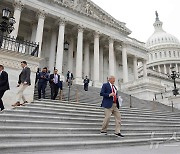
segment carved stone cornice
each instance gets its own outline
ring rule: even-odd
[[[60,6],[62,6],[66,8],[68,8],[79,13],[87,16],[103,23],[121,31],[121,33],[123,33],[127,35],[128,35],[132,32],[125,26],[125,23],[119,21],[114,18],[113,17],[103,10],[90,0],[73,0],[75,1],[69,0],[52,0],[52,2]]]

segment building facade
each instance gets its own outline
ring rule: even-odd
[[[107,77],[110,75],[115,75],[118,81],[123,83],[137,79],[137,61],[140,60],[146,65],[147,58],[146,49],[142,43],[127,36],[132,32],[127,28],[125,23],[118,21],[104,11],[90,0],[28,0],[24,1],[20,0],[10,1],[12,0],[1,1],[1,9],[7,7],[14,11],[14,15],[16,22],[15,29],[11,34],[12,37],[19,38],[26,40],[30,40],[39,43],[39,50],[38,57],[45,59],[41,62],[40,67],[47,66],[52,72],[55,66],[59,71],[60,74],[65,76],[68,70],[74,72],[76,84],[82,84],[82,78],[87,75],[91,80],[94,86],[100,87],[101,83],[107,81]],[[64,51],[64,43],[66,40],[69,44],[69,51]]]
[[[157,15],[155,25],[155,33],[151,37],[146,44],[130,37],[131,31],[126,27],[126,23],[118,21],[90,0],[4,0],[0,2],[0,10],[7,7],[11,10],[16,21],[15,25],[15,29],[10,35],[17,40],[27,40],[33,42],[38,43],[39,47],[39,51],[35,61],[39,64],[34,69],[45,67],[48,67],[51,72],[56,68],[57,68],[63,80],[68,70],[74,73],[76,84],[83,84],[83,79],[86,75],[90,78],[92,86],[101,87],[102,83],[107,81],[107,77],[113,74],[116,78],[116,85],[123,91],[132,94],[137,97],[150,100],[154,97],[154,93],[162,91],[164,87],[161,83],[159,76],[154,78],[148,75],[148,71],[157,70],[164,73],[168,72],[169,68],[172,64],[176,65],[177,70],[179,70],[179,43],[177,39],[169,34],[166,34],[162,29],[162,24]],[[69,46],[68,50],[64,50],[64,42],[68,42]],[[164,37],[158,37],[162,34]],[[29,51],[28,55],[33,51]],[[33,60],[32,56],[29,60]],[[1,61],[5,66],[7,65]]]

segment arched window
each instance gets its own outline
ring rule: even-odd
[[[162,58],[162,53],[160,51],[159,56],[160,54],[160,58]]]

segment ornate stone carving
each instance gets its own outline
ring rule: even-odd
[[[96,19],[97,20],[109,25],[126,33],[126,34],[130,34],[131,32],[130,30],[125,27],[125,23],[120,22],[115,19],[91,1],[89,0],[53,0],[54,3],[61,6],[72,9],[80,13]]]

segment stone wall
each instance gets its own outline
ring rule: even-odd
[[[31,72],[31,83],[33,84],[26,89],[24,93],[27,100],[29,102],[33,101],[34,90],[35,78],[36,71],[39,66],[39,64],[41,61],[41,59],[36,57],[32,57],[32,56],[6,50],[0,49],[0,64],[4,66],[6,68],[4,69],[8,74],[9,78],[10,90],[6,91],[3,98],[5,108],[11,108],[11,105],[15,103],[16,101],[16,96],[18,89],[17,84],[19,75],[22,69],[20,64],[23,60],[27,61],[29,68],[30,66]]]

